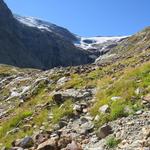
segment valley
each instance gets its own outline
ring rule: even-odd
[[[128,36],[100,37],[102,36],[92,37],[83,37],[75,35],[66,29],[50,23],[31,17],[22,17],[18,15],[13,15],[4,2],[0,0],[0,97],[0,149],[5,150],[101,150],[149,150],[150,146],[150,26],[133,35]]]

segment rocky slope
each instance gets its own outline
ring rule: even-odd
[[[2,65],[0,67],[0,148],[5,149],[20,150],[24,149],[53,150],[105,150],[109,149],[122,150],[149,150],[150,146],[150,49],[149,44],[150,36],[150,29],[146,27],[146,29],[123,41],[111,51],[106,54],[95,64],[84,65],[73,67],[65,67],[56,68],[44,71],[29,69],[23,69]]]
[[[40,20],[32,20],[28,18],[14,17],[9,9],[6,5],[3,0],[1,0],[0,3],[0,46],[0,64],[6,64],[21,67],[26,67],[42,69],[47,69],[58,66],[70,66],[90,63],[90,62],[94,61],[89,57],[89,53],[83,50],[79,49],[72,44],[72,40],[77,38],[67,30],[63,28],[51,24],[45,23],[45,26],[40,26]],[[37,28],[35,24],[37,24],[42,28]],[[28,21],[28,25],[27,22],[25,22]]]

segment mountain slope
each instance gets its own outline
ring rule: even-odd
[[[1,10],[0,19],[0,43],[1,47],[0,48],[0,63],[3,64],[7,64],[22,67],[29,67],[33,68],[46,69],[58,66],[64,66],[84,64],[91,62],[88,52],[86,52],[82,50],[77,48],[73,45],[71,41],[75,39],[75,37],[65,29],[53,25],[53,32],[51,32],[47,30],[42,30],[34,26],[30,26],[23,23],[19,21],[14,18],[11,12],[3,1],[1,1],[0,4],[0,12]],[[40,23],[40,19],[35,22]]]
[[[146,29],[124,40],[110,52],[103,56],[103,61],[101,60],[96,64],[83,65],[75,67],[56,68],[44,71],[29,69],[22,69],[9,66],[0,66],[0,123],[0,148],[25,149],[35,149],[42,150],[48,147],[54,150],[60,150],[64,148],[71,150],[75,147],[81,150],[98,149],[109,150],[114,149],[119,150],[132,149],[130,150],[145,149],[149,149],[150,145],[150,128],[149,124],[150,108],[150,49],[149,45],[150,35],[149,37],[150,29],[146,27]]]
[[[107,54],[99,57],[96,61],[96,62],[100,64],[108,62],[111,63],[115,61],[116,60],[121,60],[119,61],[132,58],[130,59],[136,59],[137,61],[137,57],[141,57],[142,56],[148,58],[145,60],[149,59],[150,40],[150,39],[150,27],[148,27],[143,30],[137,33],[136,34],[125,39],[121,42],[115,47],[110,50]]]
[[[76,36],[71,33],[71,32],[64,28],[58,26],[54,24],[44,21],[41,20],[36,18],[30,17],[23,17],[18,15],[14,15],[14,16],[17,20],[23,24],[28,26],[37,28],[41,30],[41,31],[45,31],[43,30],[50,32],[52,32],[62,38],[72,42],[77,40]]]

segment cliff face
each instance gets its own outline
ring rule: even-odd
[[[74,38],[66,29],[60,28],[59,34],[53,33],[55,32],[50,32],[45,30],[41,30],[37,28],[28,26],[19,22],[19,21],[14,18],[11,12],[3,0],[1,0],[0,3],[0,62],[1,64],[5,64],[12,65],[20,67],[26,67],[43,69],[47,69],[58,66],[65,66],[85,64],[91,62],[91,60],[88,53],[75,47],[72,43],[71,41]],[[63,33],[67,33],[65,38],[65,34]],[[62,36],[60,36],[61,34],[62,32]]]

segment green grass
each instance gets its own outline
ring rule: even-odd
[[[114,138],[116,137],[111,137],[109,138],[108,138],[106,142],[106,146],[109,148],[113,148],[117,147],[117,146],[120,142],[120,140],[116,139]]]
[[[2,124],[1,126],[0,124],[0,137],[1,139],[4,135],[5,136],[6,133],[12,129],[17,127],[18,123],[21,123],[19,122],[26,118],[32,115],[32,112],[30,111],[23,111],[21,112],[16,116],[15,116],[3,123]]]
[[[121,99],[120,101],[116,101],[112,103],[111,108],[110,117],[111,115],[111,120],[114,120],[118,118],[127,116],[129,114],[125,112],[125,106],[127,106],[127,103],[122,101]]]
[[[134,68],[130,68],[130,67],[122,71],[122,75],[118,72],[112,76],[107,76],[99,80],[97,86],[99,90],[96,96],[96,100],[97,100],[95,104],[91,109],[91,114],[94,116],[99,115],[101,119],[97,122],[96,123],[97,126],[100,126],[105,123],[109,121],[114,120],[121,117],[127,116],[130,114],[126,112],[125,111],[125,107],[128,106],[134,111],[138,111],[137,110],[142,108],[143,107],[140,102],[141,100],[141,96],[144,96],[145,94],[150,92],[150,87],[149,89],[150,81],[150,62],[141,65],[141,66]],[[101,115],[98,111],[101,106],[106,105],[104,104],[108,104],[110,108],[110,113],[102,114]],[[138,95],[134,92],[138,88],[144,89],[143,90],[143,92]],[[111,98],[117,96],[122,97],[118,100],[112,102]]]
[[[48,102],[51,102],[51,95],[50,97],[49,93],[45,92],[45,86],[40,86],[40,87],[37,92],[36,95],[34,95],[25,103],[20,107],[18,107],[12,110],[10,110],[9,114],[9,118],[0,123],[0,143],[5,143],[5,145],[9,147],[11,146],[11,142],[15,139],[17,139],[23,137],[27,135],[31,135],[32,134],[34,129],[32,128],[28,131],[23,131],[22,126],[24,124],[20,124],[18,127],[20,128],[19,132],[15,133],[12,135],[6,136],[6,133],[11,130],[17,127],[18,123],[19,123],[25,119],[26,118],[33,115],[35,108],[36,105],[41,104]],[[38,111],[38,115],[35,116],[33,120],[33,123],[39,127],[42,123],[43,122],[47,119],[48,114],[48,110],[45,109],[44,111],[43,109]]]
[[[33,118],[33,122],[39,127],[41,126],[43,122],[47,121],[48,117],[48,111],[49,110],[45,109],[43,110],[37,115]]]
[[[81,88],[86,84],[84,80],[81,76],[81,75],[76,74],[72,74],[71,76],[71,80],[68,81],[63,87],[63,88],[67,89],[72,88],[76,88],[77,89]]]
[[[68,100],[64,102],[65,103],[60,106],[61,107],[57,106],[54,106],[52,109],[53,119],[52,120],[52,124],[54,124],[58,123],[61,119],[62,118],[65,116],[69,116],[73,114],[73,107],[72,100]]]

